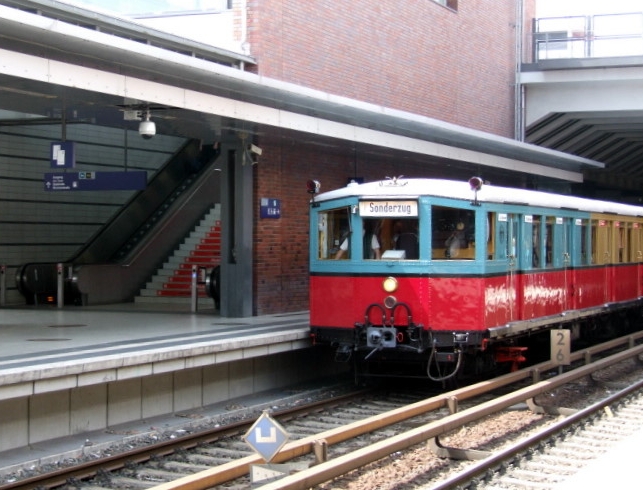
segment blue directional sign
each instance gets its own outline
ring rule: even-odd
[[[143,171],[135,171],[97,172],[88,171],[84,172],[45,173],[44,180],[44,187],[45,191],[85,191],[108,190],[141,190],[145,188],[147,184],[147,172]]]
[[[71,141],[65,141],[61,142],[51,142],[50,163],[50,168],[74,168],[76,163],[75,158],[75,142]]]
[[[288,433],[265,411],[248,431],[244,437],[244,439],[256,452],[260,454],[265,461],[269,463],[289,439]]]
[[[260,218],[271,218],[276,219],[280,218],[281,214],[281,210],[280,205],[281,203],[279,199],[269,198],[260,198]]]

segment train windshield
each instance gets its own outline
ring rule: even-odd
[[[388,259],[405,260],[418,260],[420,255],[419,232],[419,223],[417,213],[417,201],[398,203],[387,203],[385,208],[379,209],[380,204],[371,202],[368,208],[361,203],[359,214],[356,207],[345,207],[318,212],[317,248],[317,259],[347,259],[356,258],[366,260]]]
[[[421,259],[444,260],[452,259],[471,260],[475,259],[475,214],[473,210],[435,205],[431,207],[431,232],[421,235],[417,201],[408,201],[381,202],[373,201],[360,201],[358,206],[346,206],[333,209],[318,211],[317,228],[317,259],[324,260],[340,259],[375,260],[379,259],[412,261]]]

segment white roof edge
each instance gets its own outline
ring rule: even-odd
[[[463,127],[428,117],[349,98],[262,76],[179,53],[121,38],[4,6],[0,6],[0,19],[1,23],[12,22],[22,25],[26,33],[38,30],[69,40],[78,40],[76,44],[86,50],[91,48],[91,43],[114,52],[114,63],[126,53],[134,59],[143,57],[167,64],[171,74],[183,69],[187,79],[191,70],[194,74],[215,76],[220,84],[228,84],[237,91],[250,94],[261,92],[264,98],[258,105],[271,106],[266,101],[274,101],[274,109],[279,109],[282,119],[287,119],[289,114],[297,115],[295,107],[300,107],[302,98],[311,100],[318,110],[316,120],[348,125],[333,118],[340,108],[344,118],[352,119],[353,132],[340,131],[336,134],[331,131],[318,134],[378,145],[380,137],[365,136],[373,126],[382,126],[369,132],[388,134],[395,140],[390,147],[412,152],[502,168],[525,173],[542,174],[543,170],[552,169],[554,178],[582,182],[581,167],[604,168],[603,163],[480,131]],[[312,132],[304,126],[289,129]]]
[[[396,199],[411,198],[419,196],[430,196],[473,201],[475,197],[481,203],[523,204],[538,207],[556,209],[566,209],[598,213],[617,214],[629,216],[643,216],[643,207],[613,202],[564,195],[534,190],[485,185],[475,194],[468,182],[439,179],[403,179],[390,179],[360,184],[349,184],[348,186],[316,195],[314,200],[320,202],[349,197],[357,197],[361,199]]]

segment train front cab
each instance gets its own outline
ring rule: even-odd
[[[482,216],[470,201],[416,196],[412,198],[359,200],[356,196],[318,205],[311,212],[311,264],[310,289],[311,332],[315,342],[336,346],[338,359],[357,357],[372,362],[409,361],[425,363],[431,354],[451,372],[460,359],[458,351],[482,344],[484,335],[483,264],[485,252],[485,226]],[[374,230],[383,253],[380,259],[372,259],[368,252],[369,240],[365,237]],[[340,261],[335,258],[348,236],[349,244]],[[460,246],[456,248],[450,238],[457,234]]]

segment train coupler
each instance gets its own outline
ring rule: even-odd
[[[496,347],[494,357],[495,362],[499,363],[504,362],[511,362],[511,372],[516,372],[519,368],[519,364],[527,361],[523,354],[527,349],[526,347],[505,346],[507,347]]]

